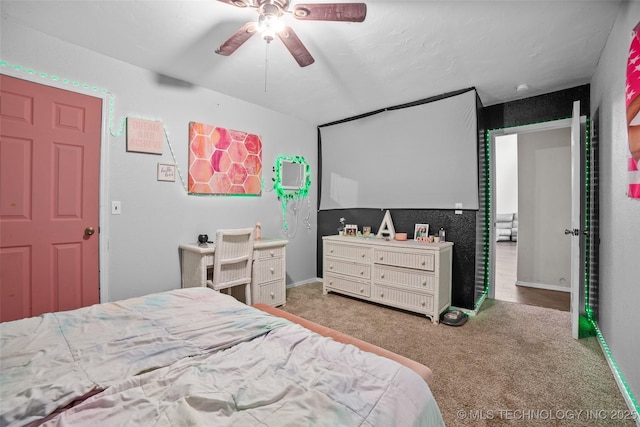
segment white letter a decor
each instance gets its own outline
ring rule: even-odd
[[[395,236],[395,231],[394,227],[389,210],[387,210],[384,216],[378,231],[377,237],[388,237],[393,240]]]

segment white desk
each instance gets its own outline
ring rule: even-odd
[[[285,247],[288,241],[283,239],[275,239],[263,238],[254,242],[251,290],[252,303],[262,303],[274,306],[286,305],[286,256]],[[215,244],[209,244],[201,245],[197,243],[180,244],[182,287],[206,287],[207,275],[213,266],[215,250]]]

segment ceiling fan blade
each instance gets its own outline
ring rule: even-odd
[[[257,7],[254,2],[253,0],[217,0],[219,1],[233,6],[242,7]]]
[[[292,12],[295,18],[302,20],[339,21],[362,22],[365,20],[367,9],[366,4],[362,3],[327,3],[317,4],[298,4],[293,7]]]
[[[295,33],[290,27],[286,27],[278,33],[278,36],[300,66],[303,67],[310,65],[314,62],[314,59]]]
[[[221,55],[227,56],[231,54],[236,50],[245,42],[256,32],[255,23],[249,22],[245,24],[228,39],[215,51]]]

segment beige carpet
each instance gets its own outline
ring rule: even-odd
[[[287,304],[283,310],[354,336],[418,361],[434,370],[434,380],[431,388],[447,426],[465,425],[484,426],[520,425],[569,426],[636,425],[632,420],[622,421],[613,419],[628,409],[595,337],[575,341],[571,338],[569,313],[562,311],[487,299],[478,314],[461,327],[432,324],[426,317],[334,294],[323,295],[321,282],[287,289]]]

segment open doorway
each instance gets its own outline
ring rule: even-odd
[[[542,129],[528,127],[524,128],[505,129],[504,135],[496,135],[493,142],[494,166],[493,222],[494,226],[492,243],[495,262],[493,288],[495,299],[568,311],[570,310],[570,244],[563,234],[564,227],[570,222],[571,180],[571,145],[569,124],[559,123],[555,126],[546,126]]]

